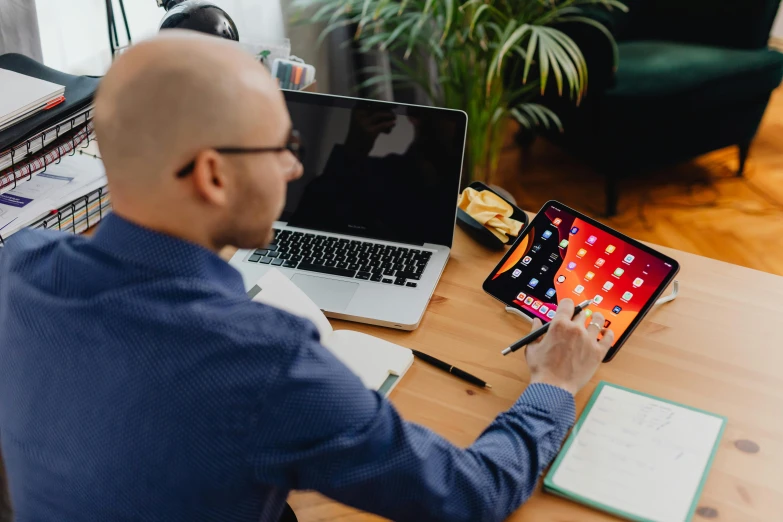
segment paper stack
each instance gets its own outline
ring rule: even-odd
[[[0,98],[0,131],[22,121],[42,111],[51,108],[64,101],[65,86],[60,85],[5,69],[0,69],[0,83],[3,87],[3,94]]]
[[[81,233],[98,223],[110,210],[110,196],[106,184],[106,177],[102,162],[92,156],[80,154],[72,157],[66,156],[59,164],[49,165],[44,171],[34,174],[29,181],[0,195],[0,245],[10,236],[25,227],[55,229],[77,233]]]

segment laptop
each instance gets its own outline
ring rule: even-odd
[[[246,289],[250,289],[269,269],[277,268],[310,297],[328,317],[406,330],[416,329],[448,260],[452,246],[468,119],[462,111],[293,91],[283,91],[294,129],[299,131],[304,175],[289,184],[284,212],[275,226],[274,241],[264,249],[238,250],[229,263],[241,272]]]

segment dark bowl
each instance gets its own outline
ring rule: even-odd
[[[494,250],[501,250],[506,246],[511,244],[517,239],[511,235],[508,243],[503,243],[489,230],[485,226],[478,222],[462,209],[457,208],[457,224],[472,238],[479,243]],[[527,214],[505,198],[500,194],[481,182],[475,181],[468,186],[479,192],[487,190],[495,194],[508,203],[513,209],[512,219],[522,222],[522,230],[528,225],[528,218]]]

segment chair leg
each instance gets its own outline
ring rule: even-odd
[[[745,142],[738,145],[739,149],[739,167],[736,175],[739,177],[743,176],[745,164],[749,154],[750,142]]]
[[[606,217],[612,217],[617,215],[618,198],[617,183],[617,176],[614,170],[607,170],[606,173],[605,188],[606,210]]]

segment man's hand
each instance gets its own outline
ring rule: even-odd
[[[543,383],[553,385],[564,389],[575,395],[593,376],[614,341],[614,332],[603,328],[604,318],[601,313],[596,313],[591,316],[591,322],[585,328],[586,316],[584,309],[572,319],[575,307],[574,302],[570,299],[564,299],[560,303],[546,335],[526,348],[526,359],[531,372],[531,383]],[[541,327],[541,320],[534,319],[533,330]],[[602,333],[604,337],[598,342],[598,335]]]

